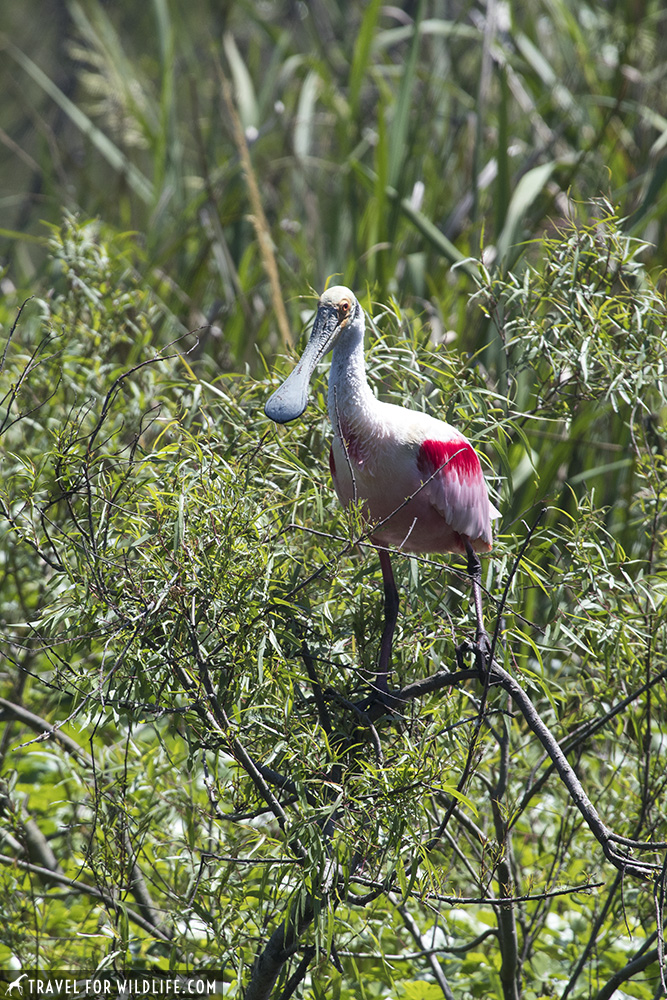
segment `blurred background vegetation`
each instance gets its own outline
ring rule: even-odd
[[[79,934],[78,964],[225,968],[228,991],[239,989],[258,949],[305,887],[319,884],[331,754],[312,706],[312,682],[296,652],[304,635],[313,648],[322,685],[357,698],[374,668],[381,622],[376,561],[348,558],[357,527],[333,502],[326,464],[328,428],[321,380],[313,386],[313,405],[297,426],[279,432],[263,418],[262,403],[287,368],[319,293],[330,276],[354,287],[369,315],[369,370],[383,397],[424,407],[458,425],[480,447],[503,520],[495,556],[484,565],[490,627],[500,598],[502,652],[585,775],[589,793],[619,835],[664,840],[665,697],[655,680],[667,664],[665,609],[665,296],[667,141],[667,14],[661,2],[364,3],[44,2],[3,9],[0,69],[0,321],[2,325],[2,711],[3,904],[0,961],[14,968],[64,965]],[[468,996],[514,996],[500,970],[496,907],[451,908],[451,899],[499,892],[503,851],[512,858],[516,895],[592,882],[600,851],[523,727],[511,728],[512,765],[501,810],[498,789],[510,738],[485,731],[470,781],[461,788],[477,702],[454,690],[416,705],[410,727],[382,731],[385,765],[357,762],[343,776],[346,810],[337,849],[343,867],[361,842],[371,860],[365,874],[392,887],[365,909],[327,903],[303,940],[314,949],[313,996],[443,995],[428,959],[399,959],[437,941],[448,978]],[[600,891],[517,905],[523,997],[600,995],[638,952],[653,962],[633,996],[657,997],[655,908],[650,886],[627,890],[614,872]],[[469,629],[465,578],[414,558],[398,563],[405,603],[395,658],[397,684],[434,672]],[[287,834],[271,820],[235,756],[232,737],[201,722],[189,695],[197,642],[205,651],[235,738],[296,781]],[[70,714],[84,755],[67,743],[15,747]],[[421,851],[451,804],[461,805],[448,844],[423,858]],[[82,869],[93,888],[75,897],[51,878],[78,879]],[[541,507],[547,508],[518,571],[514,562]],[[295,867],[290,830],[307,844],[308,867]],[[424,896],[448,892],[444,922]],[[328,962],[334,924],[342,971]]]
[[[221,71],[231,81],[276,255],[285,302],[295,338],[301,327],[303,296],[333,275],[384,302],[392,295],[429,317],[436,335],[456,328],[461,349],[475,352],[485,341],[485,327],[465,312],[471,282],[450,267],[453,257],[486,254],[502,269],[515,263],[520,242],[542,234],[571,212],[571,204],[606,194],[632,234],[650,241],[658,267],[667,250],[664,206],[667,153],[665,9],[658,0],[604,3],[530,2],[363,4],[282,2],[173,3],[31,2],[20,7],[7,4],[2,23],[0,185],[3,226],[0,260],[15,287],[31,290],[44,270],[44,222],[59,224],[64,210],[99,219],[114,232],[133,231],[133,262],[164,302],[168,330],[212,326],[206,348],[220,366],[259,365],[256,347],[270,356],[280,345],[267,276],[249,215],[254,214],[221,84]],[[172,336],[156,327],[155,338]]]

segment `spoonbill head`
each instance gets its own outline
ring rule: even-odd
[[[364,324],[363,312],[353,293],[345,286],[333,286],[323,293],[319,301],[316,317],[310,337],[299,362],[285,381],[272,395],[265,405],[265,414],[277,423],[283,424],[300,417],[307,407],[309,383],[317,364],[334,346],[344,331],[352,332],[352,340],[360,338],[363,346]]]
[[[265,415],[280,424],[298,418],[307,407],[309,383],[319,361],[333,348],[328,391],[328,413],[334,431],[329,460],[336,493],[344,506],[361,500],[370,531],[370,540],[379,550],[384,582],[386,618],[377,684],[385,690],[391,644],[398,607],[398,598],[387,548],[396,548],[416,554],[457,552],[468,555],[468,566],[473,579],[479,641],[484,635],[481,608],[481,566],[475,554],[492,548],[492,520],[500,515],[489,499],[479,458],[467,439],[453,427],[422,412],[377,400],[367,382],[364,360],[364,312],[352,291],[345,286],[333,286],[322,294],[310,338],[296,367],[265,404]]]

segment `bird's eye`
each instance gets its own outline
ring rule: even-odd
[[[348,313],[350,309],[350,304],[348,300],[343,300],[339,305],[339,314],[341,318],[345,317]]]

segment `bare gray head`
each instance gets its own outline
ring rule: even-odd
[[[362,322],[361,307],[351,290],[344,286],[333,286],[325,291],[320,298],[313,328],[308,342],[300,360],[283,384],[274,392],[265,405],[265,414],[277,423],[285,423],[297,418],[303,413],[307,405],[310,379],[318,363],[333,346],[345,329]]]

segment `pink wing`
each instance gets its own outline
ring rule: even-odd
[[[430,479],[425,487],[430,502],[455,532],[469,538],[475,548],[490,549],[492,542],[490,518],[498,514],[489,502],[487,488],[478,456],[470,444],[462,437],[455,437],[445,441],[429,439],[421,444],[417,457],[419,471],[425,482]]]

